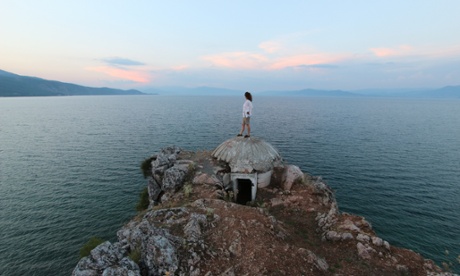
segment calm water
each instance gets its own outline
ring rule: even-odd
[[[115,241],[117,230],[135,214],[134,206],[145,183],[139,169],[140,162],[163,147],[174,144],[188,150],[209,150],[238,133],[240,126],[240,111],[244,98],[239,97],[95,96],[84,97],[0,98],[0,275],[69,275],[78,261],[78,250],[92,235]],[[452,262],[453,271],[460,272],[460,267],[456,259],[460,254],[460,100],[288,98],[254,97],[254,99],[254,115],[252,123],[252,135],[260,137],[273,144],[287,161],[314,175],[321,175],[336,190],[340,210],[364,216],[372,223],[377,233],[392,244],[409,248],[437,261]]]

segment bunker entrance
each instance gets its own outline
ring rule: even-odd
[[[237,184],[237,188],[238,192],[236,197],[236,201],[238,204],[242,204],[244,205],[248,202],[253,200],[253,196],[252,194],[254,185],[250,179],[238,179],[236,180]]]

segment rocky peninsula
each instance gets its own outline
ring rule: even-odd
[[[147,180],[149,203],[147,210],[141,212],[117,232],[118,241],[114,243],[107,241],[94,248],[89,255],[79,261],[72,274],[76,276],[83,275],[219,275],[223,276],[242,275],[455,275],[444,271],[433,262],[410,250],[393,246],[377,236],[365,218],[340,211],[334,193],[321,177],[312,176],[302,172],[297,166],[285,163],[279,154],[272,146],[260,139],[235,137],[226,141],[213,151],[187,151],[175,146],[164,148],[145,162],[144,171]]]

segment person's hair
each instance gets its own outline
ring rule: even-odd
[[[250,92],[245,92],[245,94],[244,94],[246,98],[247,99],[251,101],[252,103],[252,96]]]

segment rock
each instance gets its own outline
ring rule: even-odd
[[[357,245],[358,255],[363,259],[369,259],[371,258],[371,254],[376,252],[374,249],[369,246],[364,245],[360,242],[358,242]]]
[[[315,267],[324,272],[328,271],[329,267],[329,266],[325,259],[319,257],[311,251],[310,250],[306,250],[307,256],[307,262],[313,264]]]
[[[359,232],[360,230],[360,228],[355,225],[351,220],[348,219],[343,222],[343,223],[338,226],[339,229],[345,230],[349,230],[355,232]]]
[[[398,265],[400,264],[396,265],[396,269],[400,272],[403,274],[401,275],[408,275],[409,273],[409,269],[408,267],[404,265]]]
[[[365,243],[369,243],[370,239],[370,237],[368,235],[364,234],[358,234],[356,238],[359,241]]]
[[[324,205],[328,205],[335,202],[335,197],[333,191],[328,187],[326,183],[323,182],[321,177],[318,177],[314,183],[313,185],[315,189],[317,195],[322,198],[322,204]]]
[[[287,191],[291,191],[292,185],[297,181],[301,181],[302,183],[304,179],[304,175],[300,168],[294,165],[286,165],[283,173],[282,180],[282,188]]]
[[[304,198],[300,196],[292,195],[293,196],[288,196],[286,200],[291,203],[296,203],[303,202],[304,200]]]
[[[270,202],[272,206],[273,207],[277,206],[285,204],[283,203],[285,202],[281,199],[277,198],[272,198],[270,201]]]
[[[335,231],[329,231],[327,232],[326,232],[325,236],[327,240],[334,241],[338,241],[342,239],[342,238],[341,234],[339,234]]]
[[[194,177],[194,178],[192,181],[193,184],[199,184],[210,185],[214,185],[223,186],[221,182],[220,182],[215,175],[211,176],[205,173],[203,173]]]
[[[126,251],[121,247],[119,243],[112,244],[107,241],[94,248],[91,252],[89,256],[81,259],[72,273],[75,276],[81,276],[100,275],[100,271],[102,271],[104,275],[127,275],[132,276],[139,275],[139,267],[131,260],[125,257]]]
[[[229,248],[228,247],[228,251],[234,255],[235,256],[240,256],[241,254],[242,249],[241,244],[241,238],[239,237],[237,237],[231,244]]]
[[[207,220],[206,215],[202,214],[200,214],[192,213],[190,217],[189,222],[185,225],[184,230],[185,237],[186,237],[188,241],[197,242],[202,239],[202,233],[201,226],[207,224]]]
[[[160,186],[157,181],[153,178],[149,177],[148,180],[148,186],[149,199],[151,203],[157,202],[159,199],[159,195],[160,195],[162,191]]]
[[[236,275],[234,269],[234,267],[231,267],[229,268],[219,275],[222,276],[234,276]]]
[[[381,238],[377,237],[373,236],[375,237],[370,238],[372,239],[372,243],[377,246],[382,246],[383,244],[383,240]]]
[[[388,250],[390,250],[390,245],[387,241],[383,241],[383,243],[384,247]]]
[[[352,240],[354,238],[352,234],[347,232],[341,234],[341,239],[344,240]]]
[[[221,201],[212,197],[222,197],[222,186],[231,185],[229,167],[208,158],[205,153],[195,154],[187,152],[180,154],[179,148],[172,147],[161,150],[152,163],[153,176],[147,179],[150,201],[166,198],[171,201],[162,203],[139,214],[117,232],[118,243],[107,242],[95,248],[88,257],[83,258],[79,261],[72,274],[89,276],[104,275],[125,275],[129,276],[144,275],[210,275],[230,276],[235,275],[324,275],[334,273],[338,275],[365,275],[370,270],[362,263],[371,264],[374,270],[386,275],[412,274],[423,275],[450,275],[439,274],[442,270],[433,263],[416,256],[414,252],[407,250],[400,254],[397,247],[391,253],[389,243],[374,235],[370,225],[364,218],[348,214],[340,213],[333,192],[321,178],[309,177],[307,185],[290,186],[290,190],[284,190],[281,179],[285,170],[284,166],[276,166],[272,178],[273,185],[259,190],[255,206],[244,206],[234,203],[227,197]],[[191,167],[202,168],[203,172],[193,178],[193,184],[204,184],[194,186],[190,196],[185,196],[186,190],[180,190],[185,181],[189,181]],[[300,246],[307,245],[304,241],[308,234],[308,244],[321,247],[321,253],[332,249],[334,254],[325,253],[327,260]],[[349,253],[356,247],[359,258],[350,258]],[[322,240],[335,241],[318,245],[318,235],[314,234],[315,229]],[[329,271],[328,261],[334,263],[334,268]],[[127,256],[136,256],[137,265]],[[335,263],[341,259],[347,259],[347,262]],[[235,138],[244,141],[254,141],[250,139]],[[311,223],[314,217],[317,224]],[[282,208],[270,208],[278,205]]]
[[[140,276],[140,272],[139,271],[133,272],[135,271],[130,271],[127,269],[123,267],[109,267],[103,271],[102,276]]]
[[[165,171],[162,186],[163,190],[169,192],[174,192],[178,190],[184,185],[184,181],[186,176],[188,172],[188,166],[184,165],[175,165]]]
[[[154,273],[152,275],[162,275],[168,272],[173,274],[178,269],[179,265],[177,249],[182,243],[182,239],[178,237],[171,235],[167,229],[157,228],[146,219],[143,219],[140,223],[132,222],[121,229],[117,234],[121,244],[126,244],[132,251],[139,247],[142,252],[142,260],[148,270]],[[155,211],[151,216],[155,217]]]

